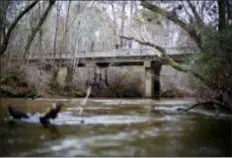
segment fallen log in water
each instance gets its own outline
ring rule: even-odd
[[[212,109],[212,108],[217,110],[218,111],[220,109],[231,113],[232,111],[232,104],[230,99],[228,93],[226,93],[222,91],[220,91],[217,96],[215,96],[212,100],[200,102],[193,105],[185,109],[181,108],[177,109],[179,111],[185,111],[185,112],[195,108],[201,105],[203,105],[205,107]]]
[[[219,108],[229,112],[232,112],[232,106],[230,106],[230,104],[224,102],[220,102],[215,100],[210,100],[212,101],[206,101],[197,103],[185,109],[183,108],[178,108],[177,111],[184,111],[186,112],[199,106],[202,105],[208,108],[219,109]]]

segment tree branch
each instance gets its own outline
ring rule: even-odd
[[[185,4],[183,0],[182,3],[182,5],[186,13],[189,17],[190,19],[194,17],[189,13],[188,9]]]
[[[48,14],[52,7],[55,2],[54,0],[50,0],[49,3],[49,4],[44,13],[40,19],[37,25],[33,30],[32,28],[31,34],[28,38],[24,51],[23,58],[23,60],[25,60],[29,52],[30,47],[35,37],[35,36],[43,24]]]
[[[39,1],[40,0],[37,0],[35,1],[26,7],[15,19],[11,24],[5,36],[4,35],[4,40],[2,46],[1,44],[0,52],[0,56],[3,55],[7,48],[9,41],[10,36],[13,30],[16,26],[20,19],[22,19],[22,17],[34,7]]]
[[[185,65],[181,65],[176,62],[170,57],[168,55],[165,49],[164,48],[153,43],[147,41],[143,41],[133,37],[119,36],[122,38],[124,38],[128,40],[133,40],[141,44],[142,45],[150,46],[150,47],[154,48],[159,51],[162,55],[167,61],[169,65],[173,67],[174,69],[184,72],[192,74],[194,76],[203,82],[207,81],[206,80],[206,78],[196,72],[195,72],[190,69]]]
[[[195,6],[189,1],[191,0],[187,0],[187,2],[190,8],[191,8],[191,12],[192,11],[197,23],[198,27],[200,27],[204,25],[204,24],[201,18],[197,12]]]
[[[187,24],[179,19],[178,16],[174,15],[172,14],[174,13],[165,10],[155,5],[150,3],[145,0],[139,0],[141,1],[141,5],[146,8],[161,15],[166,17],[166,18],[170,20],[181,28],[186,31],[189,35],[196,43],[201,50],[201,40],[197,32],[191,24]]]

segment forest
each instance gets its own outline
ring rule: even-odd
[[[0,115],[1,132],[0,156],[232,156],[231,148],[232,76],[232,14],[232,0],[225,0],[197,1],[193,0],[177,1],[164,0],[150,1],[146,0],[130,1],[78,1],[34,0],[30,1],[2,0],[0,4]]]
[[[232,95],[231,90],[231,58],[230,54],[231,50],[231,2],[227,0],[222,1],[190,2],[192,1],[180,2],[172,2],[168,1],[152,3],[144,1],[93,2],[69,1],[65,2],[52,0],[50,1],[1,1],[1,47],[1,75],[0,88],[2,96],[19,97],[25,97],[29,95],[48,96],[60,95],[67,96],[82,97],[86,95],[85,91],[86,87],[86,76],[91,79],[90,71],[86,75],[86,70],[81,70],[76,66],[81,55],[86,52],[98,52],[116,49],[145,49],[150,48],[166,59],[169,66],[175,70],[188,74],[186,79],[190,86],[195,91],[189,95],[194,97],[197,94],[204,98],[214,97],[222,93],[225,102],[230,103],[228,99]],[[126,97],[128,96],[139,97],[143,96],[143,92],[139,86],[134,87],[133,85],[142,85],[142,79],[138,73],[138,68],[134,67],[130,75],[125,72],[120,72],[114,73],[116,70],[106,76],[108,72],[105,72],[105,76],[112,79],[111,84],[104,80],[105,88],[99,87],[92,90],[91,96],[96,96]],[[58,72],[62,66],[61,62],[58,63],[50,62],[49,71],[44,71],[48,66],[45,60],[45,56],[49,55],[55,57],[64,55],[64,54],[73,56],[71,67],[72,73],[75,77],[70,81],[65,80],[62,84],[57,83]],[[190,47],[193,55],[186,57],[185,62],[181,64],[174,61],[169,55],[167,49],[170,47]],[[34,65],[29,63],[29,58],[36,55],[39,59],[39,64]],[[171,96],[182,96],[187,91],[178,92],[178,88],[173,88]],[[164,90],[160,97],[170,96]]]

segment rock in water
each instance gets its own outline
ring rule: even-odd
[[[10,114],[14,119],[29,118],[28,114],[19,110],[16,109],[10,106],[8,106],[8,110]]]

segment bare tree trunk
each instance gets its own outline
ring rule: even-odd
[[[26,43],[23,55],[23,61],[25,61],[26,60],[29,53],[29,50],[33,40],[34,40],[35,36],[43,24],[45,20],[48,15],[48,14],[52,7],[55,2],[56,1],[52,1],[50,0],[48,6],[45,11],[41,18],[40,19],[36,27],[32,30],[31,34],[28,38],[27,43]]]
[[[153,43],[147,41],[143,41],[139,39],[132,37],[121,36],[121,37],[129,40],[133,40],[143,45],[145,45],[153,48],[159,51],[162,55],[167,61],[170,66],[179,71],[180,71],[192,74],[194,76],[198,79],[204,83],[208,80],[205,77],[198,73],[193,71],[188,67],[185,65],[181,65],[177,63],[170,57],[168,55],[164,48]]]
[[[114,2],[112,1],[111,0],[111,5],[113,18],[114,28],[113,33],[114,31],[114,36],[117,37],[116,43],[115,44],[117,50],[118,44],[118,35],[117,26],[116,19],[117,21],[115,14]]]
[[[79,22],[76,29],[77,33],[76,31],[76,44],[74,52],[74,57],[73,68],[74,72],[73,73],[77,72],[76,71],[76,65],[78,65],[79,60],[79,56],[77,60],[77,54],[79,46],[80,41],[79,40],[78,36],[79,30],[81,23],[82,22]]]
[[[57,2],[57,9],[56,7],[57,11],[56,9],[57,14],[56,19],[56,25],[54,37],[53,48],[53,57],[55,60],[57,50],[56,47],[57,49],[56,43],[57,45],[57,36],[59,25],[59,21],[60,9],[62,8],[59,8],[59,2]]]
[[[22,17],[34,7],[39,1],[40,0],[37,0],[35,1],[28,6],[21,12],[19,14],[14,20],[11,24],[5,36],[4,37],[3,44],[1,44],[0,49],[0,56],[3,55],[7,48],[9,41],[10,36],[12,32],[16,26],[20,19],[22,19]]]
[[[63,51],[64,42],[66,45],[66,35],[68,31],[68,27],[66,26],[68,26],[69,14],[71,2],[71,0],[69,0],[68,9],[67,13],[66,18],[65,26],[64,33],[61,44],[59,52],[60,58],[61,60],[61,56]],[[61,66],[61,61],[59,64],[59,69]]]
[[[134,1],[130,1],[130,28],[132,29],[133,28],[132,25],[133,17],[132,19],[133,15],[133,11]],[[132,46],[132,42],[134,41],[130,40],[129,43],[129,47],[131,50]]]
[[[122,5],[121,20],[121,31],[120,32],[122,36],[124,33],[124,27],[125,23],[124,25],[125,21],[125,9],[126,1],[122,1]],[[124,41],[123,43],[124,39],[122,38],[120,38],[120,47],[122,48],[124,44]]]
[[[140,30],[140,35],[142,38],[143,39],[149,39],[149,41],[152,41],[151,37],[148,32],[147,30],[145,21],[143,16],[142,13],[138,12],[138,16],[142,24],[143,25],[139,28]],[[146,48],[146,45],[140,45],[140,49],[142,49]],[[135,7],[136,11],[135,12],[139,11],[138,10],[138,7],[136,3]]]
[[[195,42],[200,49],[202,49],[201,40],[200,36],[198,32],[192,25],[193,24],[188,24],[179,19],[179,17],[175,14],[174,14],[171,12],[169,12],[161,8],[156,5],[152,4],[149,2],[145,0],[139,0],[141,1],[141,5],[146,8],[161,15],[166,17],[169,21],[170,20],[181,28],[186,31],[189,35]]]
[[[7,8],[10,4],[12,2],[8,1],[1,1],[0,4],[0,22],[1,20],[0,27],[0,43],[2,46],[4,39],[5,35],[6,23],[6,16]]]
[[[77,69],[76,65],[78,65],[79,59],[78,55],[77,57],[78,53],[78,49],[80,48],[81,37],[79,37],[79,30],[81,26],[81,22],[80,20],[77,24],[76,29],[76,33],[75,31],[76,36],[75,40],[74,44],[75,43],[74,53],[72,54],[74,54],[73,67],[73,73],[77,72],[76,71],[76,67]],[[77,7],[77,13],[78,15],[84,10],[86,6],[82,9],[81,8],[81,3],[79,3]],[[72,24],[74,22],[73,20]],[[83,73],[81,72],[80,72],[81,74]],[[76,18],[75,19],[76,21]]]
[[[195,7],[190,0],[187,0],[187,2],[189,6],[190,7],[192,12],[193,12],[193,14],[196,20],[196,22],[198,25],[198,27],[202,27],[204,25],[202,20],[200,16],[197,12],[196,8]]]
[[[228,0],[224,3],[226,3],[226,7],[227,17],[227,22],[226,20],[227,24],[227,25],[231,25],[232,23],[232,2]]]
[[[225,29],[226,25],[226,19],[225,4],[225,0],[220,0],[216,1],[218,2],[219,18],[219,23],[218,30],[220,31],[224,29]]]
[[[40,66],[42,70],[42,63],[43,51],[42,47],[43,48],[42,44],[43,38],[43,30],[44,29],[40,28],[39,33],[39,46],[40,60]],[[39,2],[39,15],[41,18],[42,14],[41,16],[42,8],[41,10],[41,5]]]
[[[59,56],[61,60],[61,57],[63,49],[64,40],[66,40],[67,26],[68,22],[69,12],[70,8],[71,0],[69,0],[68,9],[67,15],[66,17],[66,21],[64,33],[61,44],[59,48]],[[55,37],[54,41],[53,56],[56,57],[57,48],[56,47],[57,35],[58,31],[58,27],[59,17],[61,7],[58,12],[58,10],[57,11],[57,17],[56,21],[57,19],[56,23],[57,21],[56,28]],[[56,67],[53,73],[51,83],[52,87],[54,87],[58,86],[57,83],[56,79],[60,68],[61,68],[61,61],[60,59],[59,65],[60,66]],[[57,8],[58,9],[58,5]]]
[[[69,28],[68,29],[69,15],[71,3],[73,1],[69,0],[68,9],[66,19],[65,27],[64,40],[64,44],[66,47],[67,41],[67,35]]]

